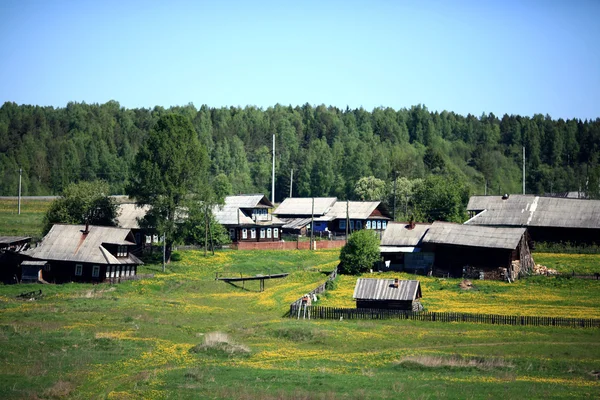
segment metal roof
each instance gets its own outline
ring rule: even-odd
[[[312,202],[313,198],[286,198],[273,213],[277,215],[285,215],[310,216],[312,213]],[[314,197],[314,216],[320,216],[325,215],[335,203],[337,199],[334,197]]]
[[[494,227],[486,226],[465,225],[443,222],[434,222],[422,239],[422,243],[446,244],[459,246],[480,247],[507,249],[514,250],[518,245],[526,230],[525,228]]]
[[[216,206],[213,209],[213,213],[217,222],[223,225],[249,226],[274,225],[282,225],[284,222],[271,214],[267,220],[261,219],[253,220],[252,217],[246,214],[242,209],[269,208],[273,208],[272,204],[263,194],[250,195],[226,196],[224,205]]]
[[[265,195],[261,194],[252,194],[248,195],[243,195],[227,196],[225,199],[225,206],[234,206],[240,208],[255,208],[259,207],[264,208],[272,208],[273,204],[267,199]]]
[[[6,236],[5,236],[0,236],[0,244],[6,244],[11,245],[9,244],[17,243],[22,241],[31,240],[31,238],[29,237]]]
[[[421,297],[420,281],[415,280],[400,280],[398,288],[394,287],[394,279],[386,279],[358,278],[353,295],[353,299],[366,300],[390,300],[411,301]]]
[[[600,228],[600,200],[592,200],[534,196],[530,195],[510,195],[505,201],[499,196],[471,196],[467,207],[469,211],[486,211],[465,222],[469,225],[519,226],[578,228],[587,228],[596,229]]]
[[[73,225],[55,224],[37,247],[23,252],[23,254],[39,260],[47,260],[81,262],[100,264],[143,264],[140,260],[130,254],[126,257],[114,257],[102,244],[133,245],[135,241],[130,229],[100,226],[88,226],[88,234],[84,233],[85,225]]]
[[[381,203],[378,201],[337,201],[326,214],[334,219],[345,219],[347,216],[351,219],[361,219],[363,220],[369,218],[374,211],[378,208]],[[384,216],[379,216],[376,218],[386,219],[390,219]]]
[[[381,240],[381,246],[418,246],[426,232],[431,226],[431,224],[415,224],[414,229],[408,229],[409,225],[408,223],[390,222],[383,234]]]
[[[133,203],[126,203],[118,205],[118,215],[117,222],[118,226],[122,228],[133,229],[140,229],[139,220],[145,217],[145,216],[150,209],[150,206],[146,205],[142,206],[138,206]]]

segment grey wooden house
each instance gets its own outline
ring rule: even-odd
[[[472,218],[464,224],[471,225],[506,227],[526,227],[532,242],[568,242],[578,244],[600,244],[600,200],[595,200],[549,197],[529,195],[506,195],[502,196],[471,196],[467,208]]]
[[[32,276],[35,272],[30,269],[38,265],[41,271],[40,275],[44,281],[60,283],[73,281],[78,282],[101,282],[107,279],[136,276],[137,267],[143,263],[129,251],[135,244],[135,239],[130,229],[103,226],[55,224],[48,233],[36,247],[21,253],[21,259],[26,262],[27,275]],[[30,263],[37,260],[39,263]]]
[[[422,306],[419,301],[422,297],[420,282],[416,280],[382,279],[359,278],[356,284],[353,297],[356,301],[356,308],[387,309],[393,309],[411,311],[422,311]]]

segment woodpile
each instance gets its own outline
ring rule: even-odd
[[[532,271],[534,275],[556,275],[557,271],[554,269],[549,268],[540,264],[535,264]]]

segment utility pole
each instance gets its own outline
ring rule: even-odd
[[[527,194],[526,193],[525,174],[525,146],[523,146],[523,160],[522,173],[523,177],[522,177],[523,195]]]
[[[346,213],[346,240],[348,240],[349,230],[349,202],[347,199],[346,204],[347,202]]]
[[[163,266],[162,268],[163,274],[166,270],[166,233],[163,233]]]
[[[208,205],[205,205],[205,240],[204,253],[204,257],[207,257],[208,237]]]
[[[18,215],[22,214],[21,213],[21,198],[22,180],[22,168],[20,168],[19,171],[19,181],[18,200]]]
[[[393,216],[392,220],[395,221],[396,215],[396,195],[397,177],[397,173],[398,172],[394,171],[394,179],[393,198]]]
[[[275,201],[275,134],[273,134],[273,139],[272,160],[272,187],[271,200],[274,205]]]
[[[290,188],[289,197],[292,198],[293,179],[293,169],[291,169],[290,186]]]
[[[312,201],[311,220],[311,228],[310,245],[310,249],[313,250],[314,228],[314,197],[312,197]]]

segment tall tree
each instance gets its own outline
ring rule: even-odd
[[[199,143],[197,135],[188,119],[183,116],[174,114],[163,114],[150,132],[147,140],[138,153],[132,168],[132,182],[127,188],[127,193],[136,199],[137,203],[141,205],[150,205],[151,209],[146,218],[145,224],[154,226],[157,230],[165,235],[166,258],[169,262],[171,251],[176,235],[176,231],[181,228],[180,221],[183,209],[188,201],[197,201],[207,196],[209,191],[206,184],[208,161],[207,150]]]

